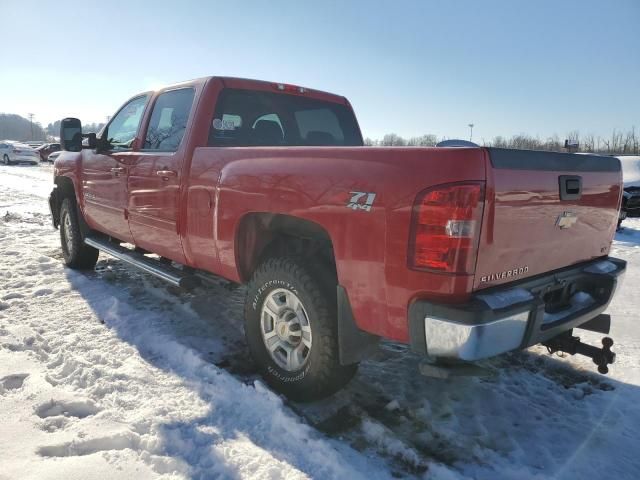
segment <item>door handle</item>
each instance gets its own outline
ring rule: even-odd
[[[177,172],[172,170],[158,170],[157,172],[156,170],[156,175],[160,176],[163,180],[167,180],[171,177],[175,177],[177,176]]]
[[[111,173],[115,175],[113,176],[118,176],[126,171],[125,168],[121,167],[115,167],[110,169]]]
[[[582,193],[582,176],[566,175],[560,175],[559,180],[560,200],[580,200]]]

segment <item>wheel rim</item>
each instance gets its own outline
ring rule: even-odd
[[[65,214],[63,224],[65,244],[68,254],[72,251],[73,244],[72,227],[69,213]]]
[[[260,321],[262,337],[266,348],[274,362],[280,367],[288,371],[296,371],[303,367],[309,359],[312,343],[312,333],[308,315],[304,306],[296,294],[286,289],[276,289],[268,294],[263,303],[261,311]]]

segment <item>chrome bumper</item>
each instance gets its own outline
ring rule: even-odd
[[[577,327],[601,314],[607,307],[625,272],[626,262],[617,259],[607,258],[557,271],[512,285],[490,289],[478,293],[468,303],[461,305],[434,304],[428,301],[418,301],[411,305],[409,312],[410,339],[413,350],[438,358],[452,358],[471,361],[492,357],[506,352],[531,346],[554,337],[563,332]],[[570,294],[568,307],[558,312],[549,313],[546,303],[551,293],[564,290]]]
[[[459,324],[448,320],[432,317],[425,317],[425,335],[428,345],[429,356],[461,359],[471,361],[491,357],[518,348],[521,344],[524,337],[529,317],[529,310],[505,318],[482,324],[472,325]]]

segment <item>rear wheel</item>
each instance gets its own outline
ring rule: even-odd
[[[3,163],[6,165],[10,165],[11,163],[11,162],[8,155],[6,153],[3,157]]]
[[[335,285],[324,285],[318,276],[313,274],[322,267],[308,264],[297,258],[281,257],[267,259],[256,270],[249,284],[245,306],[245,333],[251,354],[267,382],[275,389],[295,400],[313,400],[331,395],[348,383],[357,370],[357,365],[342,366],[339,361]]]
[[[93,269],[98,259],[99,251],[94,248],[89,246],[84,243],[80,229],[76,204],[71,198],[65,198],[62,203],[60,214],[60,234],[63,257],[66,265],[74,269]]]

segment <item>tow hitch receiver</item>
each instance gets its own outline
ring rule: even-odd
[[[614,363],[616,354],[610,350],[614,343],[612,339],[608,337],[602,338],[602,348],[595,347],[581,342],[579,337],[573,336],[571,330],[553,338],[543,343],[551,354],[557,352],[563,352],[571,355],[580,354],[591,358],[598,367],[598,372],[602,374],[607,374],[609,370],[608,365]]]

